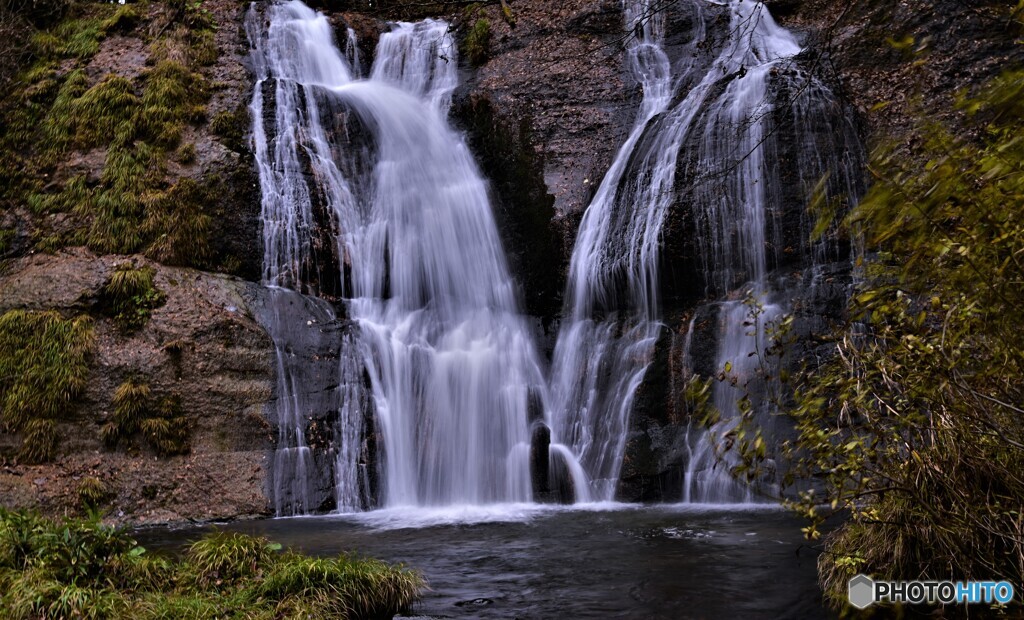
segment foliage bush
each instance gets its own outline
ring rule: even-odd
[[[819,567],[823,586],[832,604],[844,606],[847,579],[860,572],[891,579],[1005,579],[1015,584],[1024,581],[1024,544],[1021,501],[1024,490],[1024,331],[1020,327],[1020,310],[1024,305],[1024,224],[1019,212],[1024,200],[1024,70],[1008,71],[972,96],[960,95],[958,106],[968,127],[956,135],[937,122],[922,121],[916,137],[922,146],[923,165],[889,145],[875,152],[870,168],[875,184],[845,221],[849,232],[862,237],[869,253],[851,310],[853,321],[839,339],[837,356],[825,365],[803,375],[794,416],[799,434],[792,447],[800,475],[821,479],[825,493],[806,492],[793,505],[810,519],[807,536],[819,537],[819,527],[832,512],[848,512],[851,518],[828,536]]]
[[[68,418],[74,402],[84,389],[88,371],[88,362],[93,343],[91,321],[85,316],[65,320],[57,312],[37,312],[13,310],[0,316],[0,421],[5,429],[23,434],[21,459],[33,463],[47,461],[53,457],[57,444],[56,421]]]
[[[305,617],[359,619],[389,618],[407,609],[425,585],[418,573],[376,561],[342,556],[335,558],[311,558],[294,553],[280,553],[281,546],[262,538],[215,532],[192,544],[184,555],[175,559],[150,555],[123,530],[107,527],[94,520],[51,521],[32,514],[0,510],[0,607],[10,619],[69,618],[193,619]]]

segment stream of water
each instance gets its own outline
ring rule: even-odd
[[[666,506],[657,508],[610,504],[558,507],[523,504],[436,509],[392,509],[349,515],[229,523],[224,529],[260,535],[312,554],[327,555],[350,552],[402,563],[421,571],[431,586],[413,612],[433,618],[549,619],[554,618],[713,619],[725,618],[813,620],[827,618],[816,583],[816,552],[803,545],[798,522],[789,512],[748,506]],[[208,528],[182,530],[144,530],[137,535],[150,552],[177,549]]]

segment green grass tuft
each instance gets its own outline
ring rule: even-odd
[[[22,448],[19,454],[19,459],[27,463],[41,463],[51,461],[55,457],[58,441],[58,434],[55,419],[31,419],[26,422],[22,428],[23,439]]]
[[[100,479],[95,477],[90,476],[82,479],[77,488],[77,493],[80,507],[88,509],[96,508],[104,503],[111,496],[110,492]]]
[[[200,31],[194,31],[190,39],[190,57],[191,63],[195,66],[210,66],[216,63],[220,54],[219,49],[214,40],[214,32],[210,30],[202,30]]]
[[[0,257],[2,257],[9,252],[10,252],[13,246],[17,235],[16,230],[10,229],[0,228]]]
[[[235,533],[215,532],[192,544],[188,550],[189,563],[195,577],[203,584],[232,584],[257,574],[268,568],[274,552],[270,542],[263,538],[257,538]]]
[[[47,461],[54,455],[57,443],[56,420],[66,418],[84,387],[88,371],[88,360],[93,344],[91,321],[85,316],[65,320],[57,312],[36,312],[13,310],[0,316],[0,423],[9,430],[23,434],[22,459],[29,462]]]
[[[212,221],[206,210],[217,200],[209,185],[201,184],[188,177],[180,181],[167,192],[154,196],[148,204],[147,217],[143,230],[154,239],[147,250],[147,256],[162,263],[172,265],[206,266],[212,254],[209,237]]]
[[[106,34],[113,32],[130,32],[137,25],[141,18],[139,11],[134,7],[130,5],[122,5],[117,8],[116,12],[101,23],[101,30]]]
[[[0,510],[0,607],[7,617],[19,619],[93,617],[137,619],[222,618],[276,619],[281,618],[340,618],[355,619],[388,618],[407,609],[426,585],[417,573],[377,561],[342,556],[337,558],[311,558],[295,553],[277,553],[281,547],[265,539],[217,531],[192,544],[184,555],[174,559],[150,555],[123,530],[104,527],[95,521],[66,519],[57,523],[31,514]]]
[[[148,385],[135,379],[128,379],[117,388],[113,397],[114,415],[101,429],[101,438],[108,447],[114,448],[121,442],[141,433],[149,444],[159,456],[170,456],[188,453],[190,449],[189,439],[190,427],[188,419],[181,407],[179,397],[173,396],[155,399]]]
[[[203,76],[193,72],[183,63],[171,60],[166,60],[159,63],[144,76],[145,85],[139,117],[139,126],[152,143],[167,148],[175,148],[180,141],[185,124],[197,122],[203,119],[205,114],[204,104],[209,95],[207,82]]]
[[[260,589],[261,594],[272,600],[283,601],[290,599],[314,600],[322,615],[330,617],[365,618],[383,618],[410,606],[418,592],[426,586],[420,574],[390,566],[380,561],[341,556],[334,558],[310,558],[287,553],[268,573]]]
[[[218,113],[211,119],[210,128],[221,139],[225,146],[237,152],[243,152],[247,147],[247,137],[250,129],[250,114],[247,106],[243,105],[232,111],[225,110]]]
[[[131,263],[121,263],[115,270],[110,279],[105,285],[101,294],[101,307],[105,313],[112,317],[124,330],[131,331],[139,329],[149,320],[152,310],[162,305],[165,297],[156,287],[154,281],[155,271],[150,267],[137,268]]]
[[[148,384],[138,382],[133,379],[129,379],[121,384],[115,391],[112,403],[114,407],[113,423],[117,430],[117,437],[128,436],[138,432],[144,419],[148,416],[151,393]]]
[[[195,144],[190,142],[191,143],[184,144],[179,147],[176,153],[176,158],[178,162],[186,165],[194,163],[197,158],[197,150]]]
[[[51,142],[47,147],[50,153],[60,153],[70,146],[87,149],[112,143],[123,144],[134,138],[133,125],[133,116],[140,103],[132,82],[122,77],[109,75],[91,87],[87,87],[88,81],[83,70],[76,70],[64,81],[44,122],[43,133]]]

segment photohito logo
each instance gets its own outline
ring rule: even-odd
[[[859,609],[863,609],[874,603],[884,602],[918,604],[924,603],[959,604],[993,603],[1006,604],[1014,599],[1014,587],[1007,581],[876,581],[865,575],[859,574],[848,581],[848,596],[850,604]]]

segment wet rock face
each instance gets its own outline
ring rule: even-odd
[[[474,95],[458,102],[453,115],[466,130],[470,147],[485,177],[489,180],[495,217],[512,274],[520,285],[524,311],[549,323],[560,313],[567,253],[564,241],[553,226],[554,200],[544,181],[542,156],[535,151],[528,121],[522,121],[516,126],[507,125],[509,120],[498,115],[491,100],[481,95]]]
[[[336,507],[337,454],[342,448],[344,417],[342,407],[360,407],[367,437],[373,437],[373,408],[358,386],[346,385],[367,377],[345,376],[341,356],[352,352],[355,346],[354,335],[358,327],[323,300],[307,296],[285,289],[268,289],[260,287],[252,290],[245,298],[258,323],[270,332],[274,341],[274,372],[276,379],[271,398],[265,403],[263,412],[273,438],[273,449],[267,453],[266,493],[278,516],[333,511]],[[367,471],[376,471],[376,450],[372,441],[364,441],[359,459]],[[376,493],[376,480],[367,479],[361,492],[364,507],[372,507]],[[300,429],[306,454],[296,454],[297,434]],[[289,413],[296,413],[299,420],[289,420]]]
[[[533,147],[543,163],[544,180],[554,200],[554,210],[559,218],[582,212],[627,134],[639,99],[636,87],[624,80],[621,5],[616,0],[552,2],[544,0],[527,0],[514,3],[515,29],[501,19],[498,7],[488,7],[486,13],[492,32],[489,59],[467,80],[459,92],[488,99],[509,127],[528,126]]]
[[[471,67],[465,58],[460,59],[464,69],[452,116],[456,125],[466,131],[470,147],[492,185],[496,219],[513,275],[521,285],[526,313],[540,318],[549,332],[560,311],[569,259],[579,221],[619,146],[627,136],[640,97],[636,86],[625,81],[621,5],[616,0],[553,2],[542,0],[520,0],[514,5],[515,28],[502,19],[498,6],[487,7],[480,15],[489,21],[491,33],[488,57],[479,68]],[[459,37],[473,25],[474,19],[456,21]]]

